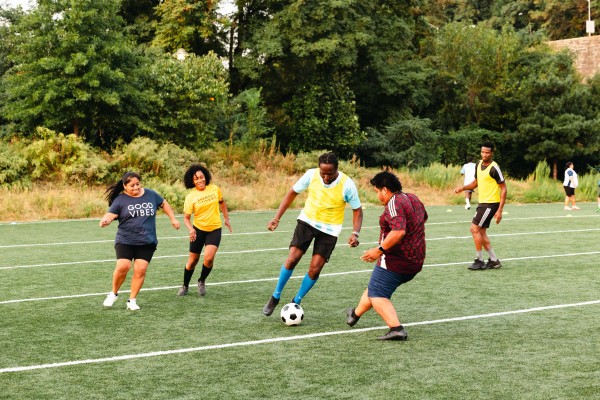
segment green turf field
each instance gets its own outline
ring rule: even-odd
[[[352,226],[347,222],[335,252],[312,291],[304,298],[305,321],[300,327],[287,327],[279,321],[279,306],[271,317],[262,316],[262,307],[271,294],[288,247],[298,210],[289,210],[274,233],[264,228],[274,212],[231,212],[234,233],[224,235],[204,297],[200,299],[191,285],[190,296],[176,297],[187,255],[187,232],[172,230],[166,217],[158,217],[159,246],[138,299],[141,310],[133,313],[125,309],[129,280],[125,282],[117,302],[110,310],[102,307],[115,265],[113,243],[117,223],[101,230],[96,220],[0,224],[0,399],[581,399],[600,398],[600,268],[600,214],[595,213],[596,205],[583,203],[581,211],[563,211],[563,204],[506,205],[503,222],[488,229],[492,244],[505,267],[488,271],[467,271],[475,255],[469,227],[474,210],[466,211],[460,206],[428,207],[428,253],[424,270],[411,282],[401,287],[392,299],[411,338],[405,342],[380,342],[376,338],[387,331],[381,319],[372,310],[352,329],[345,324],[345,308],[355,306],[368,281],[372,266],[358,260],[363,250],[377,242],[380,207],[366,207],[360,247],[350,249],[345,243]],[[305,256],[284,291],[281,305],[295,294],[309,262]]]

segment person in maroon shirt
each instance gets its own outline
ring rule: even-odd
[[[372,308],[380,315],[390,329],[380,340],[406,340],[409,336],[401,324],[393,304],[390,299],[392,295],[400,285],[413,279],[422,269],[426,253],[425,226],[428,216],[424,206],[416,195],[402,192],[402,186],[397,176],[386,171],[378,173],[370,182],[374,186],[378,199],[384,206],[384,211],[379,220],[380,228],[380,237],[379,246],[365,251],[361,258],[364,262],[373,262],[377,260],[367,288],[361,296],[358,306],[347,310],[347,324],[351,326],[355,325],[363,314]]]

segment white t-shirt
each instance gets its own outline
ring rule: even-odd
[[[474,181],[475,179],[476,164],[472,162],[470,162],[463,165],[460,172],[462,176],[463,174],[464,176],[464,185],[467,185]]]
[[[573,188],[577,188],[578,184],[578,178],[577,174],[573,169],[569,168],[565,171],[564,183],[563,181],[563,186],[565,186]]]

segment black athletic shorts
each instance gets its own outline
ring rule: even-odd
[[[575,188],[574,188],[567,186],[563,186],[567,197],[574,196],[575,194]]]
[[[290,247],[294,246],[300,249],[305,253],[309,247],[314,238],[313,255],[318,254],[325,258],[328,261],[337,243],[337,237],[325,233],[298,219],[290,246]]]
[[[131,245],[116,243],[115,246],[116,255],[117,259],[126,259],[130,260],[137,259],[142,259],[150,262],[157,247],[157,244],[137,245]]]
[[[215,230],[209,232],[201,230],[194,226],[196,233],[196,239],[194,242],[190,242],[189,250],[191,253],[200,254],[202,250],[205,245],[213,245],[217,247],[220,245],[222,231],[221,227]]]
[[[476,210],[476,214],[472,221],[472,223],[486,229],[489,228],[491,222],[493,218],[499,207],[499,203],[482,203],[478,205]]]

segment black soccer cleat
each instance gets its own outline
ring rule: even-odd
[[[485,269],[486,265],[484,261],[479,259],[475,259],[473,263],[467,268],[470,270],[480,270]]]
[[[355,310],[354,308],[350,308],[346,310],[347,318],[348,316],[346,323],[351,327],[353,327],[359,321],[360,317],[358,316],[354,317],[353,315]]]
[[[263,314],[266,316],[270,316],[279,302],[279,299],[275,299],[272,295],[269,300],[265,305],[263,308]]]
[[[378,338],[380,340],[401,340],[403,341],[408,339],[408,335],[406,331],[405,331],[403,327],[400,331],[390,329],[386,334]]]
[[[488,259],[488,261],[483,269],[497,269],[502,267],[500,260],[496,260],[494,261],[490,259]]]

